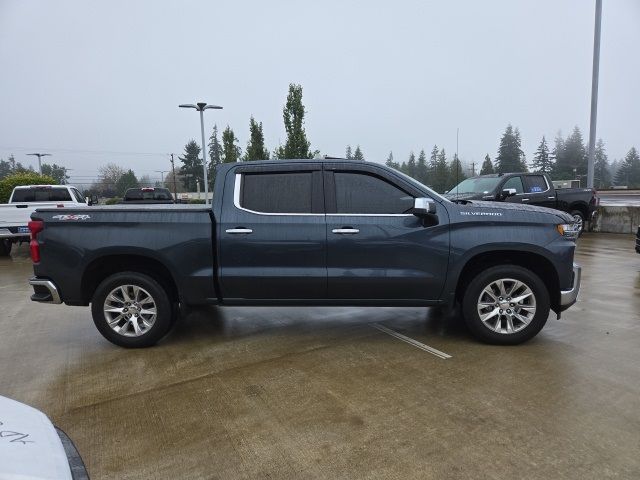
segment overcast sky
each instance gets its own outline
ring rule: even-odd
[[[435,143],[451,153],[455,152],[456,128],[460,128],[460,155],[463,160],[481,162],[486,152],[495,157],[500,135],[509,122],[521,130],[526,157],[530,160],[543,134],[551,141],[559,129],[566,135],[577,124],[588,137],[595,0],[376,1],[184,1],[60,1],[0,0],[0,159],[13,153],[18,161],[37,166],[25,153],[40,150],[54,154],[51,160],[71,168],[75,178],[96,176],[97,166],[111,161],[134,169],[138,176],[169,168],[167,153],[180,153],[188,139],[200,139],[199,117],[195,111],[178,109],[178,103],[202,101],[223,105],[225,110],[205,112],[207,137],[215,121],[221,129],[229,123],[246,147],[250,114],[263,123],[268,149],[285,140],[282,113],[289,82],[302,84],[307,111],[306,130],[313,147],[328,155],[343,155],[346,144],[360,144],[367,160],[383,162],[392,149],[396,160],[405,160],[411,150],[430,150]],[[604,0],[603,12],[598,136],[604,139],[611,160],[622,157],[632,145],[640,148],[640,0]]]

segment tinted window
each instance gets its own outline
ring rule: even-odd
[[[523,187],[522,181],[520,176],[516,176],[518,177],[513,177],[506,181],[502,188],[503,190],[511,188],[515,189],[517,194],[520,194],[524,192]]]
[[[172,197],[168,189],[155,188],[153,189],[144,190],[142,189],[130,189],[126,191],[124,200],[127,201],[157,200],[172,200]]]
[[[267,173],[243,174],[240,205],[244,208],[258,212],[273,213],[312,213],[312,172],[279,172],[277,173]]]
[[[399,188],[375,176],[357,173],[348,173],[336,172],[334,176],[335,180],[337,213],[364,214],[401,214],[412,208],[414,204],[414,198]]]
[[[546,191],[548,187],[544,176],[540,175],[532,175],[526,177],[527,189],[527,193],[538,193]]]
[[[76,201],[80,203],[84,203],[85,201],[85,200],[77,189],[71,189],[71,190],[73,194],[76,199]]]
[[[51,202],[72,201],[71,196],[66,188],[30,188],[26,189],[19,189],[15,190],[12,200],[13,203],[30,202]]]

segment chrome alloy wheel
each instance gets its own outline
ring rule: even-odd
[[[483,289],[478,299],[477,308],[480,319],[486,327],[497,333],[506,334],[516,333],[527,327],[534,318],[536,311],[536,299],[530,287],[519,280],[506,278],[493,281]]]
[[[135,285],[120,285],[112,290],[107,296],[103,306],[104,316],[109,327],[119,334],[128,337],[137,337],[145,334],[153,325],[156,319],[157,311],[156,304],[152,296],[144,289]]]
[[[581,232],[582,232],[584,222],[582,216],[579,214],[574,214],[573,216],[572,214],[575,224],[579,227],[578,231]]]

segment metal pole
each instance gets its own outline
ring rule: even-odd
[[[204,130],[203,112],[204,108],[202,107],[199,109],[200,113],[201,124],[202,146],[203,157],[204,179],[204,186],[205,200],[205,204],[208,204],[208,184],[207,161],[207,155],[205,139]]]
[[[589,144],[588,161],[587,188],[594,188],[594,174],[595,152],[596,135],[597,113],[598,89],[599,72],[600,50],[601,25],[602,5],[602,0],[596,0],[595,24],[594,35],[593,63],[592,80],[591,110]]]
[[[177,188],[175,171],[174,160],[174,155],[172,152],[171,157],[171,161],[173,178],[174,194],[174,199],[177,203]]]

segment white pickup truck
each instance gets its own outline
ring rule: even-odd
[[[31,214],[38,208],[51,207],[63,208],[67,207],[88,206],[87,202],[76,187],[65,185],[34,185],[30,186],[19,186],[15,187],[7,204],[0,204],[0,256],[9,256],[13,243],[29,241],[30,237],[28,226]]]

